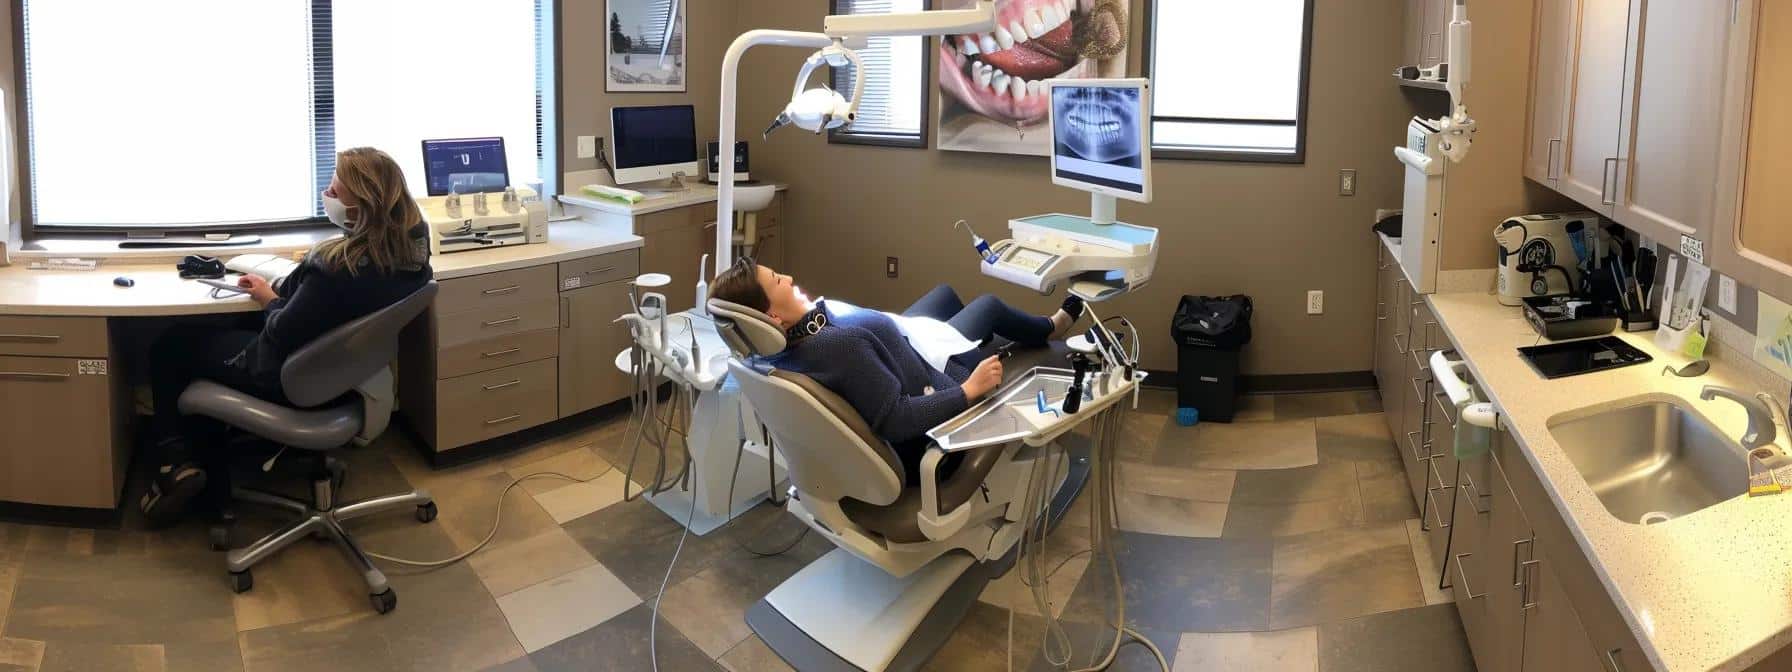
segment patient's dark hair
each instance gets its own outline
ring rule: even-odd
[[[710,284],[710,297],[720,299],[763,312],[770,308],[770,299],[758,281],[757,271],[758,265],[751,257],[743,257],[730,267],[718,274]]]

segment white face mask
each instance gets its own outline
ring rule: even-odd
[[[353,231],[353,222],[349,221],[347,217],[348,207],[338,199],[325,193],[320,194],[327,218],[335,225],[345,231]]]

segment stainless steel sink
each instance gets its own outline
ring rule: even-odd
[[[1593,414],[1549,423],[1551,433],[1610,513],[1618,519],[1637,524],[1654,524],[1677,518],[1745,493],[1748,486],[1747,463],[1741,446],[1687,406],[1673,398],[1645,398]]]

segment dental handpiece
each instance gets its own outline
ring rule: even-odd
[[[1072,363],[1074,370],[1074,375],[1062,405],[1062,412],[1066,414],[1073,414],[1078,411],[1083,400],[1083,390],[1090,363],[1089,359],[1080,352],[1072,356]]]

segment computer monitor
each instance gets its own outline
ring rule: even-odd
[[[1151,137],[1149,79],[1092,79],[1048,80],[1051,105],[1049,117],[1053,141],[1051,167],[1054,184],[1085,190],[1097,195],[1146,202],[1151,201]]]
[[[429,196],[447,195],[451,191],[464,194],[483,192],[502,192],[509,184],[507,161],[503,137],[422,140],[427,192]]]
[[[616,183],[631,184],[671,178],[680,173],[693,178],[700,176],[697,149],[697,144],[693,105],[670,105],[638,107],[613,107],[611,113],[612,128],[613,162]]]

